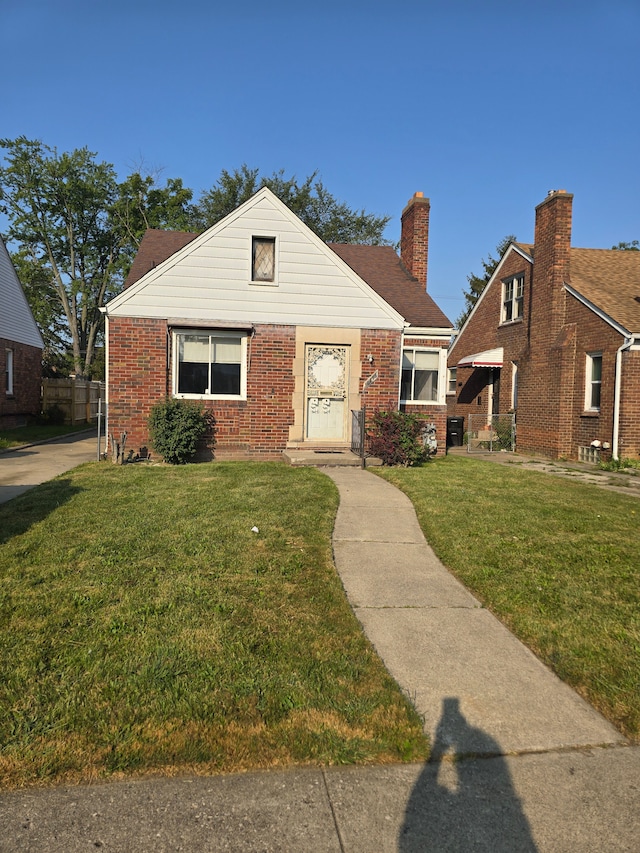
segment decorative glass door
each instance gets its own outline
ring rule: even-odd
[[[310,345],[306,346],[305,385],[305,435],[307,439],[340,442],[346,441],[346,423],[348,391],[347,387],[348,365],[348,347],[329,345]]]

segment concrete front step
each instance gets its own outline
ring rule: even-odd
[[[298,467],[302,466],[315,467],[329,466],[338,467],[360,467],[363,461],[348,449],[319,449],[307,450],[289,448],[282,452],[283,458],[289,465]],[[380,459],[373,457],[367,457],[365,461],[367,467],[378,466],[382,464]]]

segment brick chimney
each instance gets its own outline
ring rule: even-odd
[[[401,236],[400,249],[401,259],[409,271],[426,289],[427,285],[428,245],[430,206],[430,200],[424,197],[422,192],[416,192],[410,200],[402,213],[401,222]]]
[[[564,320],[563,314],[564,296],[562,285],[570,280],[570,263],[572,208],[573,195],[563,190],[551,190],[543,202],[536,207],[534,246],[534,281],[535,299],[537,304],[546,306],[546,313],[550,321],[550,333],[557,333]]]

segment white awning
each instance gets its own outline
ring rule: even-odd
[[[503,347],[493,349],[469,355],[463,358],[457,363],[457,367],[489,368],[502,367],[504,355]]]

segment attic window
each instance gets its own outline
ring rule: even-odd
[[[505,323],[517,320],[522,319],[523,315],[524,291],[524,275],[520,275],[503,281],[503,288],[502,311],[501,322]]]
[[[251,280],[255,282],[274,282],[275,278],[275,238],[259,237],[252,237],[252,263]]]

